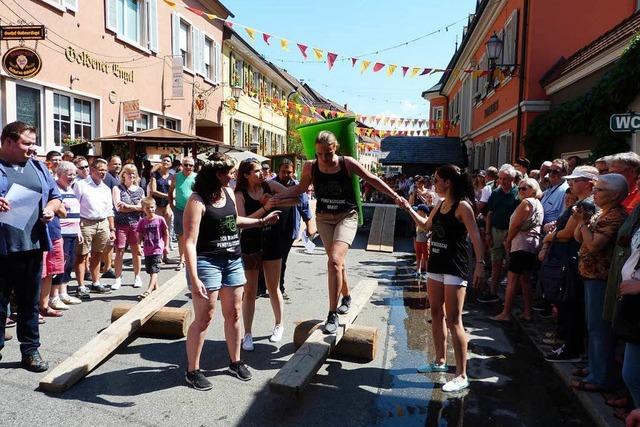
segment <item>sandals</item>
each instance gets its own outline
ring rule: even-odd
[[[496,315],[489,318],[489,320],[501,323],[505,323],[508,324],[512,323],[512,319],[503,319],[497,316],[499,316],[500,315]]]
[[[44,317],[62,317],[63,315],[62,311],[55,310],[50,307],[45,308],[47,309],[40,309],[40,315]]]
[[[600,392],[604,391],[603,387],[600,386],[596,384],[580,380],[572,380],[571,385],[574,389],[587,392]]]
[[[185,263],[183,262],[179,262],[177,266],[173,269],[176,271],[181,271],[184,266],[185,268]]]
[[[137,297],[138,301],[141,301],[150,295],[150,293],[149,291],[145,291]]]

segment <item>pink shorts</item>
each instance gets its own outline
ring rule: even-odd
[[[64,250],[63,239],[61,238],[53,241],[51,250],[43,253],[42,273],[40,278],[44,278],[50,275],[63,274],[64,272]]]
[[[127,246],[127,242],[131,246],[138,244],[138,237],[135,225],[122,225],[116,224],[116,232],[115,247],[118,249],[123,249]]]

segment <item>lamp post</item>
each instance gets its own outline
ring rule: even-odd
[[[486,45],[487,54],[489,70],[488,71],[488,86],[492,89],[494,86],[494,73],[496,66],[497,61],[500,57],[502,53],[504,41],[494,32],[487,42]]]

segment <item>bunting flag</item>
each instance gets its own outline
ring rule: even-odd
[[[229,28],[233,28],[233,24],[235,24],[231,21],[225,21],[225,26],[226,24]]]
[[[385,64],[379,62],[375,64],[373,68],[373,72],[377,72],[384,68]]]
[[[305,60],[307,59],[307,54],[306,52],[308,48],[308,46],[298,43],[297,44],[297,45]]]
[[[410,78],[412,78],[414,77],[420,72],[421,68],[419,67],[413,67],[411,71]]]
[[[211,20],[214,20],[219,19],[217,15],[208,13],[206,13],[207,18]]]
[[[420,75],[427,75],[431,73],[432,69],[430,68],[424,68],[424,69],[421,73]]]
[[[351,60],[352,64],[352,68],[354,68],[356,63],[358,59],[357,58],[353,58],[352,56]]]
[[[289,41],[285,39],[280,39],[280,45],[283,50],[287,51],[289,50],[288,43],[289,45]]]
[[[333,66],[336,60],[338,55],[334,53],[330,52],[328,52],[327,55],[327,61],[329,69],[330,71]]]
[[[169,7],[174,8],[176,7],[176,3],[173,1],[167,0],[163,0]]]
[[[360,73],[363,74],[367,69],[370,66],[371,62],[372,61],[364,60],[361,63]]]
[[[255,40],[255,35],[256,31],[253,29],[249,27],[246,27],[245,30],[249,37],[253,40]]]
[[[388,65],[387,70],[387,76],[391,76],[395,71],[397,67],[397,65],[391,64],[392,65]]]
[[[316,48],[312,48],[314,55],[318,61],[322,60],[324,57],[324,51],[320,49]]]
[[[405,77],[409,68],[408,66],[402,66],[402,71],[403,77]]]
[[[187,6],[185,6],[185,10],[186,9],[199,16],[205,15],[203,14],[205,13],[201,10],[197,9]]]
[[[263,38],[264,42],[268,45],[270,45],[269,39],[271,38],[271,35],[266,33],[263,33]]]

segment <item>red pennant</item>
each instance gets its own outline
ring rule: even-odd
[[[424,69],[421,73],[420,75],[427,75],[433,70],[430,68],[424,68]]]
[[[297,45],[302,54],[305,59],[307,59],[307,55],[306,51],[308,48],[308,46],[298,43],[297,44]]]
[[[338,55],[336,53],[328,52],[327,55],[327,61],[329,70],[331,70],[336,60]]]
[[[385,64],[381,63],[376,63],[373,68],[373,72],[377,72],[384,68]]]
[[[263,38],[264,42],[268,45],[270,45],[269,40],[271,37],[271,35],[266,33],[263,33]]]
[[[190,11],[199,16],[205,15],[203,14],[205,13],[201,10],[196,9],[188,6],[185,6],[186,9]]]
[[[232,28],[234,23],[230,21],[225,21],[225,25],[226,25],[230,28]]]
[[[356,61],[357,63],[357,58],[353,58],[353,56],[351,59],[352,63],[352,67],[355,67]]]
[[[405,77],[407,72],[409,69],[409,67],[407,66],[402,66],[402,69],[403,77]]]

